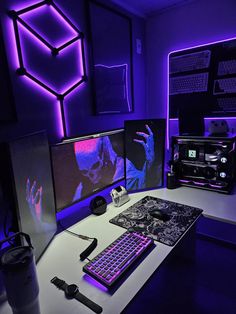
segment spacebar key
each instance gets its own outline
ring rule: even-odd
[[[125,264],[131,262],[131,261],[133,258],[134,256],[135,258],[136,253],[134,252],[130,254],[118,267],[119,270],[125,266]]]

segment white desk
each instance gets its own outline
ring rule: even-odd
[[[40,294],[39,298],[40,304],[41,314],[63,314],[92,313],[92,311],[80,303],[76,300],[67,300],[64,296],[64,292],[57,289],[50,281],[55,275],[64,280],[69,284],[72,283],[78,284],[81,292],[103,307],[103,313],[112,314],[120,313],[142,287],[147,280],[163,261],[175,246],[171,247],[155,241],[156,246],[144,260],[111,296],[109,292],[94,286],[86,278],[88,276],[83,273],[82,268],[86,262],[79,261],[79,254],[88,246],[88,242],[77,238],[65,232],[56,236],[37,265],[37,269],[40,288]],[[203,209],[205,216],[233,223],[236,223],[236,212],[235,208],[236,195],[225,195],[207,191],[184,187],[174,190],[162,189],[139,193],[131,194],[131,200],[120,208],[117,208],[110,204],[107,211],[104,215],[98,216],[91,215],[70,228],[71,231],[98,238],[98,246],[89,257],[92,258],[100,252],[125,231],[124,229],[108,222],[110,219],[130,206],[146,195],[157,197],[176,202],[197,207]],[[11,313],[9,305],[5,303],[0,308],[0,314],[6,314]]]
[[[181,187],[173,190],[169,190],[165,188],[149,192],[145,194],[154,196],[168,200],[199,208],[203,210],[203,214],[205,217],[233,224],[236,224],[236,188],[230,195],[201,189],[186,187]]]

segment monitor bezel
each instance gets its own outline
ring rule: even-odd
[[[125,178],[125,169],[124,172],[124,176],[120,179],[113,182],[112,183],[94,191],[83,197],[77,200],[67,204],[64,206],[59,207],[57,203],[56,191],[54,174],[53,173],[53,160],[52,153],[53,147],[57,147],[62,145],[66,145],[77,142],[89,139],[112,135],[114,134],[123,133],[123,144],[124,142],[125,131],[123,127],[118,129],[114,129],[109,131],[102,131],[97,133],[93,133],[86,135],[82,135],[77,137],[73,137],[67,138],[63,140],[59,143],[54,144],[50,146],[50,152],[51,166],[53,177],[54,195],[55,201],[55,205],[56,213],[58,213],[92,196],[124,180]],[[124,148],[124,170],[125,168],[125,146]]]

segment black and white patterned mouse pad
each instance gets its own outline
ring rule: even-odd
[[[149,196],[146,196],[139,201],[110,220],[111,223],[130,230],[141,232],[150,237],[166,245],[173,246],[183,234],[198,217],[202,213],[201,209],[169,201]],[[161,217],[155,216],[154,211],[161,213]]]

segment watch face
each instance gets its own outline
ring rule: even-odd
[[[73,284],[69,285],[68,285],[65,292],[67,297],[74,297],[79,290],[77,285]]]

